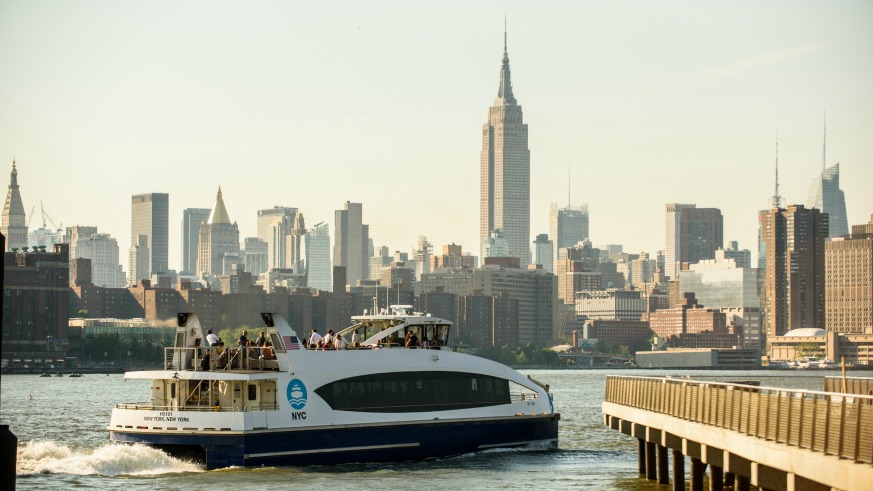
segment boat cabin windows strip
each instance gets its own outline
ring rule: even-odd
[[[361,412],[397,413],[442,411],[483,407],[512,403],[508,380],[486,375],[458,372],[426,371],[428,372],[386,373],[359,376],[336,381],[314,390],[332,409]]]

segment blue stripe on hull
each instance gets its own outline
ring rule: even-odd
[[[111,432],[112,441],[145,443],[169,448],[176,446],[202,446],[206,451],[206,464],[209,469],[232,466],[336,464],[354,462],[402,461],[454,455],[476,451],[484,448],[507,447],[542,441],[557,443],[557,430],[559,416],[523,417],[501,420],[439,422],[381,427],[367,427],[266,432],[252,433],[245,435],[179,435]]]

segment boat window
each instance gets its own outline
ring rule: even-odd
[[[278,353],[286,353],[285,347],[278,333],[274,332],[269,332],[269,334],[274,351]]]
[[[414,412],[437,411],[482,407],[510,403],[509,381],[491,376],[459,372],[429,372],[385,373],[359,376],[337,381],[318,388],[315,392],[333,409],[364,412]]]
[[[248,387],[248,400],[253,401],[257,400],[257,385],[253,384],[249,384]]]

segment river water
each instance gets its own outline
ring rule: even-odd
[[[402,463],[356,464],[294,468],[231,468],[207,471],[196,464],[177,460],[148,447],[109,444],[107,427],[110,410],[116,402],[141,402],[147,400],[149,381],[126,380],[120,375],[85,375],[80,378],[43,378],[36,375],[3,375],[0,420],[18,436],[17,488],[21,490],[68,489],[233,490],[324,489],[405,490],[417,485],[430,490],[485,489],[604,489],[634,490],[655,489],[659,486],[637,476],[636,440],[602,426],[601,408],[607,374],[686,377],[720,381],[759,380],[762,386],[821,390],[824,375],[837,376],[838,372],[754,371],[750,372],[603,370],[533,370],[523,372],[551,386],[556,406],[562,417],[559,428],[559,448],[498,449],[441,459]],[[872,377],[873,372],[851,372],[852,376]]]

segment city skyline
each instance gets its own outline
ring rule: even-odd
[[[453,243],[477,251],[478,139],[473,132],[485,122],[482,106],[493,97],[502,48],[503,20],[492,4],[431,8],[384,2],[370,8],[337,2],[325,7],[260,6],[241,11],[230,4],[174,5],[172,20],[160,6],[88,2],[38,7],[24,1],[0,5],[0,54],[9,72],[0,83],[0,129],[7,138],[0,142],[0,168],[8,172],[15,156],[24,206],[28,213],[40,202],[63,225],[94,225],[117,240],[123,255],[129,248],[131,194],[170,193],[169,268],[180,271],[182,209],[211,207],[216,187],[222,186],[242,237],[256,236],[256,210],[278,206],[296,207],[313,223],[325,220],[346,201],[363,203],[374,242],[407,252],[423,234],[438,246]],[[571,196],[590,206],[592,244],[623,243],[625,251],[654,253],[663,247],[663,205],[684,201],[723,210],[725,241],[738,240],[741,248],[755,249],[756,211],[766,207],[772,186],[772,146],[779,131],[781,188],[787,204],[804,203],[809,185],[821,171],[823,110],[828,112],[828,167],[839,162],[849,223],[866,223],[873,201],[863,187],[873,179],[869,130],[873,125],[873,99],[868,92],[873,72],[866,60],[873,35],[868,27],[873,6],[845,1],[839,7],[776,2],[765,5],[709,6],[674,2],[655,5],[624,4],[560,6],[507,5],[515,84],[531,127],[531,238],[548,231],[548,203],[564,201],[567,163],[572,167]],[[396,174],[415,198],[409,201],[394,191]]]

